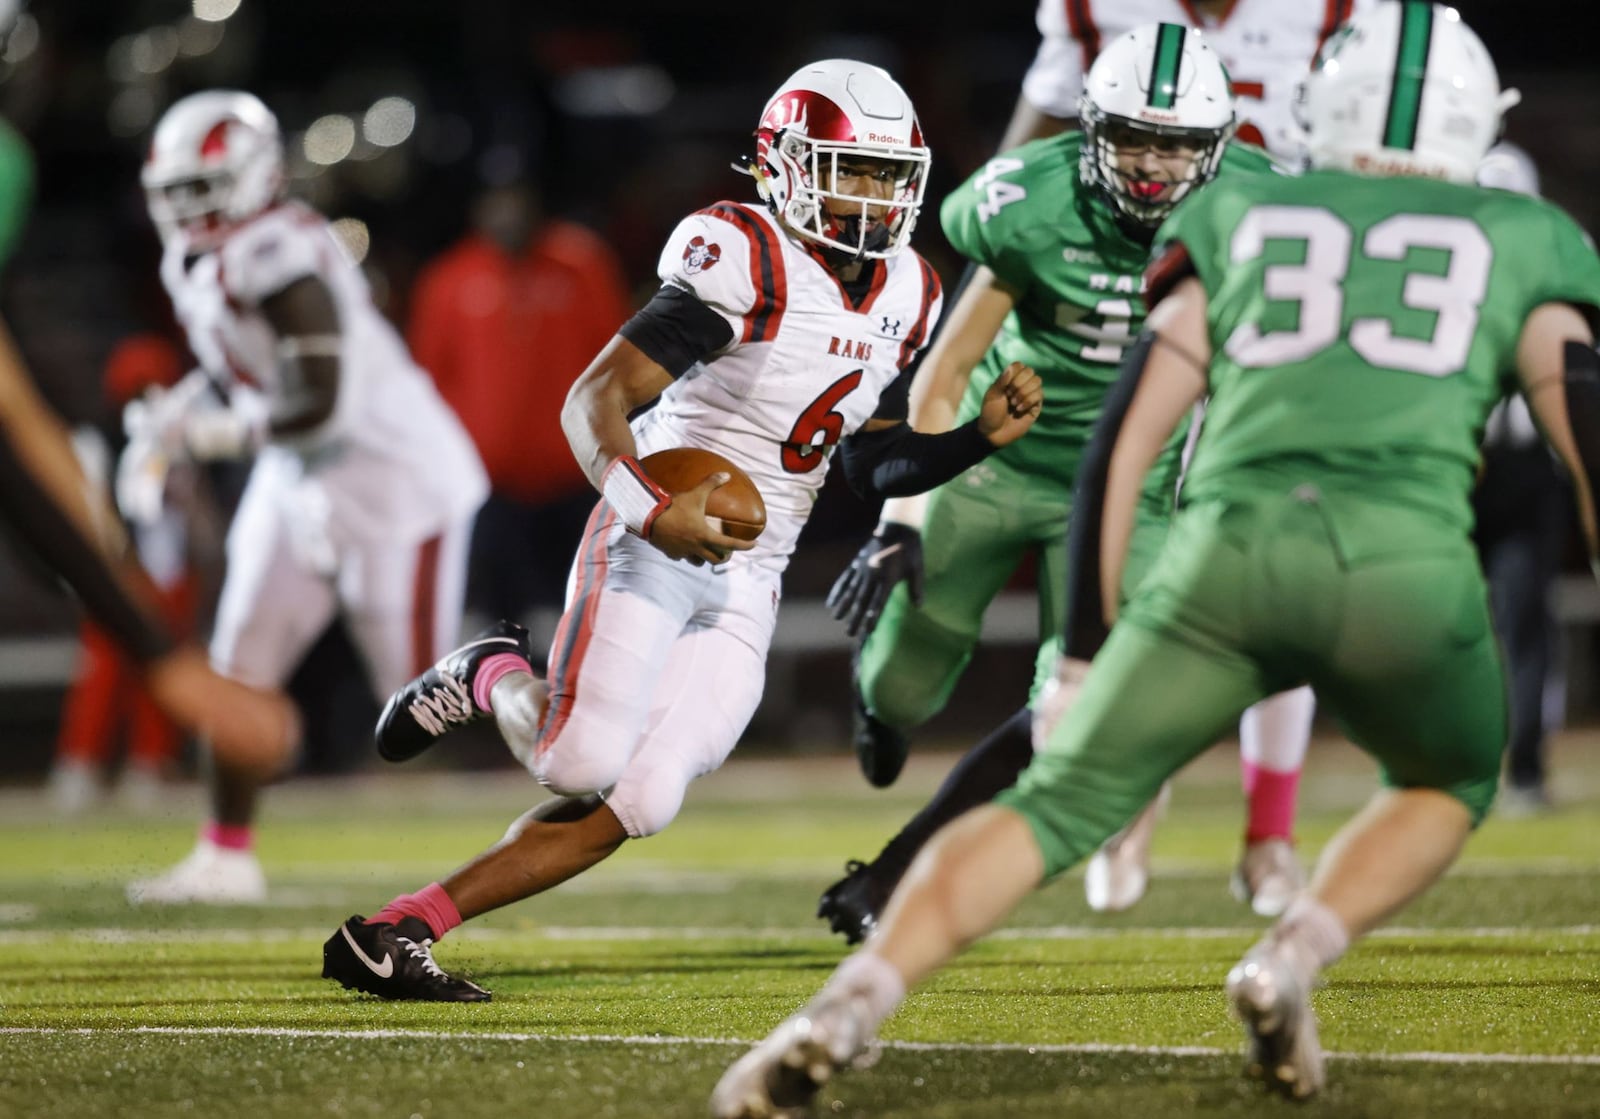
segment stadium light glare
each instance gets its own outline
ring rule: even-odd
[[[413,134],[417,117],[415,105],[404,97],[392,96],[380,99],[369,108],[363,117],[362,133],[366,140],[376,146],[385,148],[393,147],[405,142]]]
[[[240,6],[241,0],[192,0],[192,10],[196,19],[207,22],[223,22],[236,13]]]
[[[330,114],[317,119],[307,128],[304,139],[304,154],[311,163],[327,166],[338,163],[350,155],[356,141],[356,126],[349,116],[341,114]]]

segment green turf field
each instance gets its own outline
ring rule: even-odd
[[[51,818],[34,792],[0,792],[0,1116],[179,1116],[667,1117],[699,1115],[724,1065],[814,992],[844,951],[811,917],[817,895],[849,856],[868,856],[935,784],[949,756],[918,761],[894,791],[870,791],[844,760],[736,763],[698,786],[678,823],[566,887],[459,929],[437,949],[438,961],[494,990],[492,1004],[444,1007],[380,1003],[319,980],[320,944],[342,919],[432,881],[490,841],[537,793],[522,775],[392,771],[375,779],[289,786],[270,798],[260,849],[278,900],[267,907],[145,912],[125,906],[121,883],[183,855],[193,832],[198,796],[184,789],[158,821],[108,814],[68,826]],[[1304,1107],[1265,1097],[1238,1078],[1240,1038],[1220,995],[1224,972],[1264,925],[1225,892],[1241,818],[1231,755],[1210,754],[1183,777],[1156,844],[1156,880],[1142,905],[1117,918],[1090,914],[1073,877],[1032,899],[1009,927],[913,996],[889,1026],[879,1063],[835,1082],[821,1098],[820,1115],[972,1117],[1266,1115],[1347,1116],[1600,1115],[1600,739],[1568,740],[1556,756],[1560,811],[1533,819],[1490,819],[1448,881],[1336,966],[1316,1000],[1331,1061],[1328,1093]],[[1303,793],[1302,850],[1313,853],[1373,786],[1372,768],[1345,746],[1318,745]]]

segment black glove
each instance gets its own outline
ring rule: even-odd
[[[901,580],[906,580],[913,603],[920,607],[923,595],[923,552],[920,531],[909,526],[893,522],[882,522],[835,582],[825,601],[835,618],[846,621],[848,634],[852,637],[869,633],[876,623],[891,591]]]

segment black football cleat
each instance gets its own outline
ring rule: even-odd
[[[873,716],[858,695],[852,709],[852,740],[861,770],[871,785],[882,788],[892,785],[898,778],[908,757],[910,742],[906,734]]]
[[[891,889],[880,883],[874,873],[872,865],[851,859],[846,865],[847,875],[825,890],[818,902],[817,917],[828,921],[832,932],[842,934],[850,945],[861,943],[875,930],[878,916],[888,901]]]
[[[472,983],[449,975],[438,966],[431,955],[432,934],[423,921],[409,916],[394,924],[383,922],[367,923],[358,914],[346,920],[324,944],[322,977],[338,981],[345,989],[354,989],[386,999],[445,1002],[478,1002],[491,1000],[490,992]]]
[[[511,653],[531,662],[530,642],[526,629],[514,623],[501,620],[446,656],[390,696],[377,722],[375,737],[379,754],[392,763],[408,760],[426,751],[448,732],[486,717],[488,712],[478,707],[473,697],[474,680],[481,663],[495,654]]]

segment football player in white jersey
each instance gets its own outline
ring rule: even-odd
[[[1018,363],[996,381],[977,420],[944,434],[919,434],[907,426],[906,370],[925,342],[940,310],[940,283],[931,266],[908,248],[930,161],[910,100],[888,73],[861,62],[829,59],[799,69],[766,104],[748,167],[764,205],[720,202],[682,220],[660,256],[661,289],[590,364],[570,393],[562,418],[573,451],[602,496],[574,564],[566,613],[554,637],[548,684],[530,673],[525,634],[505,623],[440,662],[392,698],[378,726],[379,750],[394,761],[420,753],[451,727],[492,716],[511,751],[556,796],[515,821],[503,840],[451,876],[339,927],[324,948],[324,976],[387,998],[475,1001],[490,997],[482,988],[444,973],[431,959],[431,943],[466,919],[545,890],[603,860],[626,840],[656,834],[674,818],[691,781],[723,764],[759,702],[785,566],[837,447],[854,488],[866,495],[918,492],[950,478],[1029,430],[1043,401],[1037,375]],[[706,498],[726,476],[715,474],[686,493],[666,493],[641,470],[637,456],[685,445],[716,451],[745,471],[765,496],[767,529],[754,545],[726,536],[704,516]],[[654,400],[656,407],[630,424],[629,415]]]
[[[1086,73],[1104,45],[1143,23],[1168,22],[1198,29],[1226,66],[1231,77],[1239,119],[1236,139],[1265,148],[1280,158],[1298,162],[1304,150],[1293,114],[1295,92],[1327,38],[1342,24],[1376,4],[1375,0],[1046,0],[1039,0],[1035,19],[1042,40],[1027,74],[1001,149],[1058,132],[1074,122]]]
[[[164,240],[161,276],[201,368],[168,392],[129,413],[130,447],[119,470],[119,499],[135,518],[159,507],[161,463],[179,455],[199,460],[254,455],[255,463],[227,539],[227,565],[211,647],[212,662],[227,676],[258,688],[280,686],[329,623],[342,616],[378,695],[385,695],[454,644],[464,590],[466,546],[473,518],[487,491],[487,479],[470,438],[373,303],[365,279],[320,214],[284,197],[283,154],[277,122],[265,105],[248,93],[218,90],[194,94],[173,104],[158,123],[142,176],[151,215]],[[266,884],[250,845],[259,781],[215,759],[212,813],[192,854],[167,873],[129,886],[134,903],[259,902]]]

